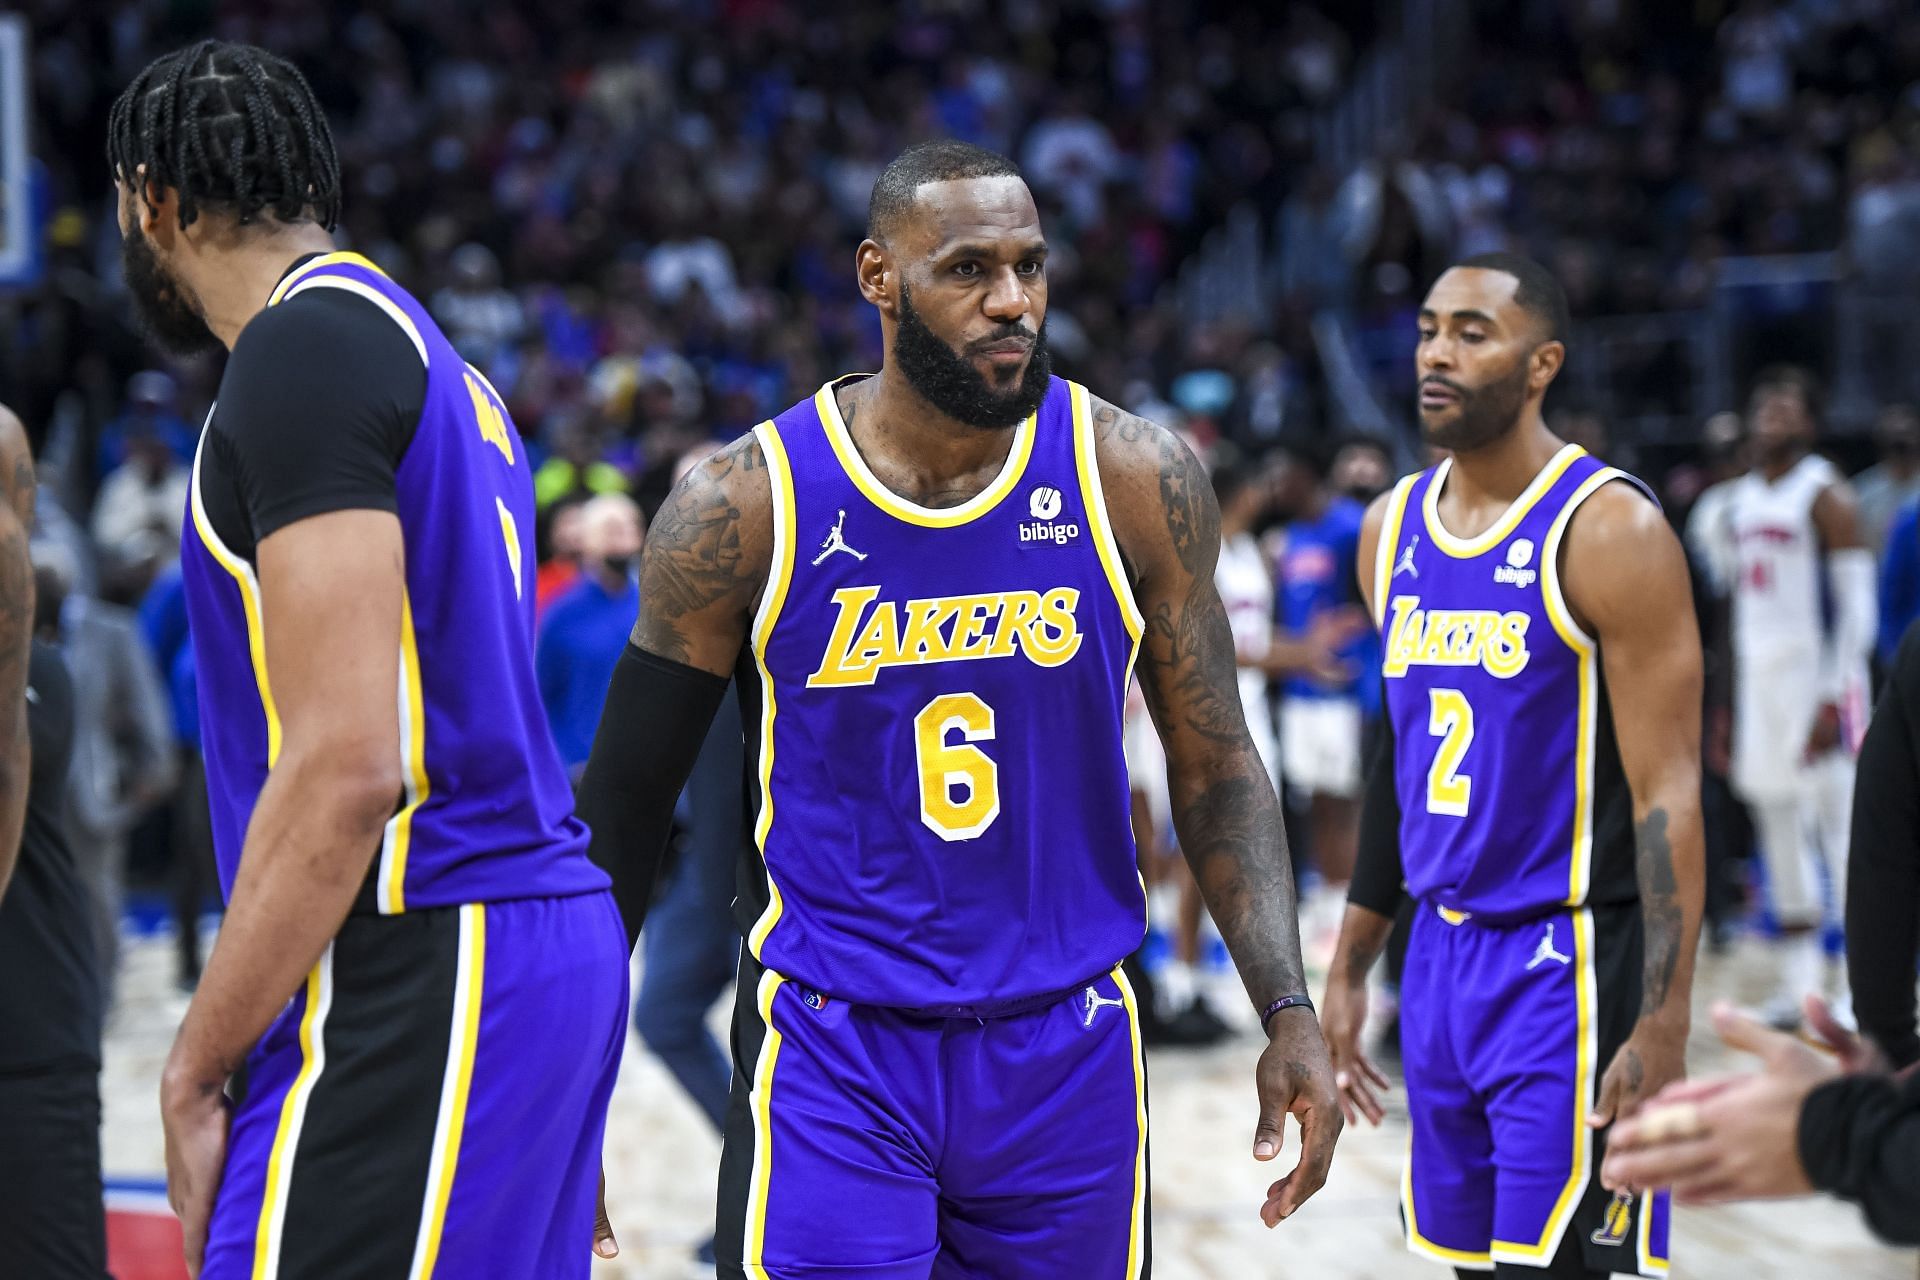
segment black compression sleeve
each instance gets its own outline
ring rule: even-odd
[[[1920,1244],[1920,1080],[1898,1083],[1884,1076],[1848,1075],[1814,1088],[1803,1104],[1797,1127],[1798,1156],[1811,1182],[1818,1189],[1860,1204],[1869,1226],[1889,1244]]]
[[[1400,842],[1400,806],[1396,788],[1394,743],[1391,721],[1380,723],[1368,758],[1358,841],[1358,853],[1348,901],[1392,919],[1397,913],[1405,891]]]
[[[373,302],[339,288],[314,288],[262,311],[242,330],[222,380],[214,421],[246,509],[251,543],[305,517],[347,509],[397,510],[396,471],[420,419],[428,383],[424,361],[405,330]]]
[[[1864,742],[1857,766],[1846,899],[1847,962],[1859,1028],[1881,1046],[1897,1068],[1920,1060],[1913,975],[1920,946],[1920,741],[1920,627],[1905,636]]]
[[[592,832],[588,855],[612,877],[615,898],[626,927],[630,952],[638,937],[671,831],[676,800],[685,785],[728,686],[727,679],[647,652],[629,642],[617,663],[578,794],[578,812]]]

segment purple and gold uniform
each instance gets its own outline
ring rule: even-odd
[[[840,416],[832,385],[756,430],[774,494],[773,564],[740,672],[754,785],[755,837],[739,903],[747,948],[736,1015],[734,1092],[721,1170],[718,1248],[723,1276],[1140,1276],[1148,1265],[1144,1071],[1134,999],[1117,965],[1141,943],[1146,916],[1131,834],[1121,735],[1123,703],[1141,627],[1102,500],[1087,392],[1057,378],[1037,413],[1016,429],[1002,473],[977,496],[956,508],[924,509],[888,491],[869,471]]]
[[[298,263],[237,343],[221,390],[258,376],[270,342],[298,336],[302,316],[405,337],[426,374],[392,455],[376,460],[385,488],[304,496],[297,515],[365,505],[393,510],[404,532],[405,586],[396,705],[404,785],[353,912],[293,1000],[246,1060],[203,1274],[210,1277],[585,1275],[604,1115],[624,1036],[623,933],[602,872],[594,866],[538,701],[533,666],[533,499],[526,455],[498,397],[446,340],[421,306],[363,257],[339,252]],[[283,424],[233,421],[240,395],[214,408],[196,459],[182,566],[190,611],[213,828],[223,892],[232,893],[252,809],[281,748],[252,543],[287,521],[263,522],[261,501],[236,499],[248,471],[237,438],[264,439]],[[315,349],[297,380],[369,378],[366,368],[325,368],[329,352]]]
[[[1560,546],[1577,507],[1605,483],[1639,482],[1568,444],[1485,534],[1460,539],[1443,528],[1436,505],[1451,463],[1401,480],[1390,498],[1374,570],[1407,891],[1418,902],[1401,994],[1402,1049],[1413,1132],[1401,1206],[1412,1251],[1459,1267],[1489,1269],[1497,1262],[1546,1268],[1573,1231],[1590,1267],[1655,1276],[1667,1271],[1667,1211],[1665,1197],[1613,1197],[1597,1179],[1602,1140],[1586,1127],[1600,1077],[1637,1018],[1641,989],[1641,932],[1628,792],[1608,710],[1597,642],[1576,621],[1558,580]]]

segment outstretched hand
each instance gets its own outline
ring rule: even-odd
[[[1254,1141],[1254,1158],[1264,1162],[1277,1158],[1283,1144],[1284,1118],[1289,1113],[1295,1116],[1301,1128],[1301,1156],[1293,1170],[1271,1185],[1260,1215],[1269,1228],[1288,1218],[1326,1183],[1336,1143],[1344,1125],[1327,1048],[1311,1008],[1285,1008],[1272,1017],[1269,1046],[1262,1053],[1255,1074],[1261,1110]]]

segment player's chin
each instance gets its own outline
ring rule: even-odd
[[[1430,443],[1444,447],[1449,447],[1456,428],[1462,417],[1462,406],[1457,401],[1430,407],[1423,404],[1418,407],[1417,414],[1423,438]]]

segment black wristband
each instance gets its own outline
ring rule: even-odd
[[[1272,1016],[1285,1009],[1297,1007],[1303,1007],[1311,1012],[1315,1009],[1308,994],[1300,993],[1283,996],[1270,1003],[1261,1015],[1260,1024],[1264,1033]]]

